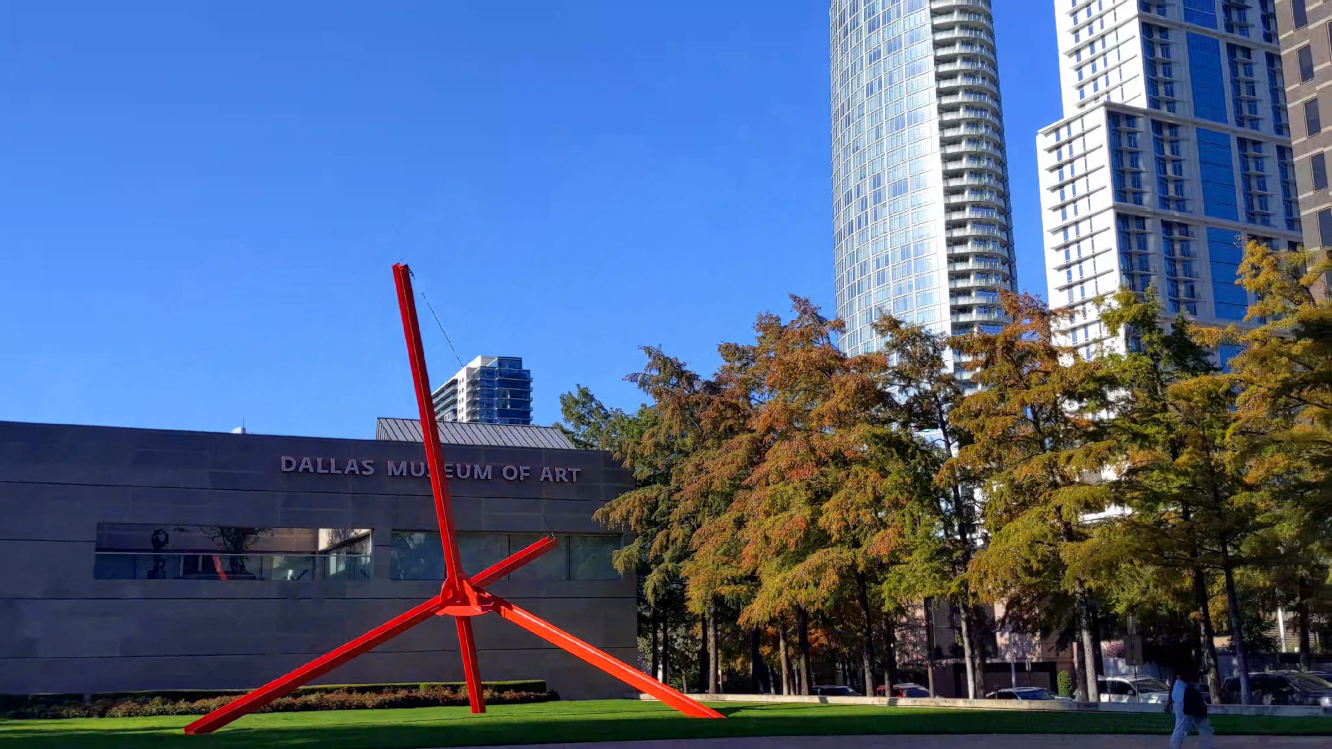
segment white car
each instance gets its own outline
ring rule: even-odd
[[[1153,677],[1103,677],[1097,679],[1101,702],[1137,703],[1144,704],[1163,704],[1169,700],[1170,687],[1160,680]]]

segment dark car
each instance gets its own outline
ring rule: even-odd
[[[1307,673],[1289,672],[1250,673],[1249,680],[1254,702],[1261,705],[1308,705],[1332,707],[1332,683]],[[1223,683],[1223,692],[1227,703],[1240,704],[1240,686],[1238,677],[1230,677]]]
[[[1192,683],[1191,685],[1196,692],[1200,695],[1205,704],[1212,704],[1209,685],[1203,681],[1199,683]]]
[[[812,687],[813,694],[819,696],[830,696],[853,697],[864,696],[847,686],[827,685]]]
[[[1060,699],[1046,689],[1037,687],[1018,687],[998,690],[987,695],[987,699],[1030,701],[1051,701]]]
[[[930,698],[929,690],[917,684],[911,683],[893,684],[892,696],[896,698]],[[876,690],[877,694],[881,696],[885,695],[886,690],[884,685],[879,685]]]

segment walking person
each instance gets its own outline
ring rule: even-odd
[[[1181,749],[1190,732],[1196,732],[1200,738],[1199,749],[1214,749],[1213,731],[1207,714],[1207,706],[1201,695],[1192,684],[1198,676],[1196,667],[1191,663],[1184,663],[1176,670],[1170,696],[1165,708],[1166,712],[1173,710],[1175,717],[1175,725],[1170,744],[1171,749]]]

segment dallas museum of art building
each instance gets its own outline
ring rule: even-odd
[[[380,418],[375,441],[0,422],[0,625],[0,694],[91,693],[126,690],[248,688],[258,686],[360,635],[438,592],[445,573],[418,421]],[[576,449],[558,431],[542,427],[449,423],[440,424],[464,566],[472,574],[552,532],[561,540],[558,549],[492,586],[491,590],[633,666],[637,661],[634,581],[615,572],[610,557],[622,540],[592,520],[593,511],[632,486],[632,479],[608,453]],[[629,688],[517,628],[483,617],[476,621],[480,665],[489,680],[543,679],[565,698],[619,697]],[[429,622],[328,674],[322,683],[386,683],[463,680],[454,626],[446,618]]]

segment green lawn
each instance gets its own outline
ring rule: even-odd
[[[180,729],[193,719],[184,717],[21,721],[0,721],[0,744],[8,749],[75,747],[91,749],[154,749],[160,747],[240,747],[270,749],[414,749],[430,747],[586,741],[776,735],[932,734],[949,733],[1169,733],[1171,720],[1167,715],[1043,713],[795,704],[715,704],[728,720],[698,720],[685,718],[657,702],[618,701],[562,702],[491,707],[485,716],[472,716],[466,707],[280,713],[248,716],[209,736],[184,736]],[[1250,718],[1216,716],[1213,721],[1218,733],[1332,735],[1332,718]]]

